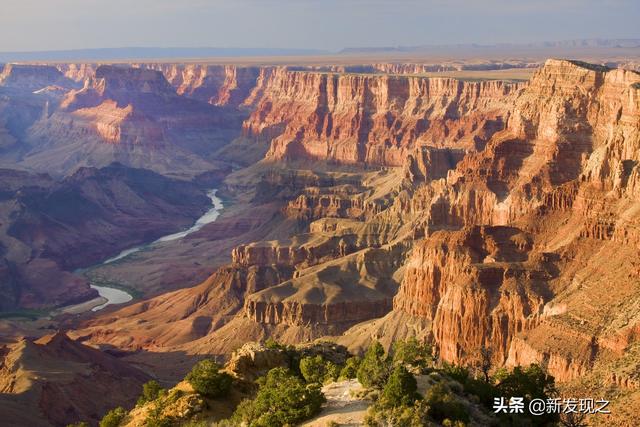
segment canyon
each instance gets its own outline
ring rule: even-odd
[[[62,328],[67,334],[30,342],[17,337],[25,330],[37,336],[49,332],[10,318],[4,330],[16,335],[7,355],[56,342],[105,354],[132,370],[131,376],[150,375],[167,382],[178,381],[201,357],[224,359],[248,341],[272,339],[289,345],[320,339],[336,341],[356,353],[376,339],[388,348],[396,340],[416,336],[431,342],[441,361],[477,367],[479,352],[488,351],[493,369],[540,362],[566,392],[599,394],[604,383],[619,415],[604,422],[621,425],[633,418],[621,408],[640,402],[638,363],[640,318],[640,74],[636,70],[562,59],[550,59],[541,64],[524,60],[471,64],[438,63],[234,66],[184,63],[6,65],[0,77],[0,199],[1,311],[42,310],[83,302],[96,296],[87,283],[95,278],[136,292],[134,302],[93,313],[49,315],[46,328]],[[123,250],[184,229],[207,210],[206,190],[215,187],[225,206],[218,218],[182,239],[157,245],[113,263],[95,265]],[[425,73],[506,69],[528,69],[531,79],[466,79]],[[59,424],[58,414],[43,414],[43,418]],[[89,267],[84,276],[73,271]]]

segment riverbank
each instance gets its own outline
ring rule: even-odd
[[[122,286],[115,286],[102,278],[94,276],[89,272],[94,268],[122,261],[130,256],[155,246],[169,243],[183,238],[202,229],[206,225],[216,221],[224,207],[223,200],[216,196],[218,189],[210,189],[207,194],[211,201],[211,208],[195,221],[195,223],[188,229],[161,237],[151,242],[125,249],[115,256],[107,259],[101,263],[83,270],[82,273],[89,279],[91,288],[95,289],[99,293],[100,297],[78,304],[61,308],[60,311],[65,313],[78,314],[88,311],[98,311],[103,309],[110,305],[124,304],[133,300],[140,296],[129,288]]]

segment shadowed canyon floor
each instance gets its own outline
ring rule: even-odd
[[[125,368],[133,383],[149,376],[171,384],[181,380],[197,360],[208,357],[224,360],[244,343],[272,338],[292,345],[321,338],[334,340],[357,353],[377,339],[388,348],[394,340],[417,336],[432,343],[441,361],[477,367],[479,349],[490,349],[492,368],[540,363],[556,378],[563,393],[612,398],[611,416],[589,420],[602,425],[629,425],[640,398],[640,74],[633,70],[559,59],[458,65],[450,63],[410,64],[247,66],[188,64],[93,65],[89,64],[7,65],[0,77],[0,170],[0,274],[6,347],[0,377],[26,375],[15,367],[29,348],[39,352],[34,364],[62,363],[47,348],[59,341],[90,358],[109,358],[94,375],[116,376]],[[132,303],[91,313],[52,315],[50,310],[96,298],[86,279],[73,271],[93,265],[86,273],[94,282],[129,290],[136,297]],[[219,217],[180,239],[163,241],[115,261],[95,266],[121,251],[188,228],[211,207],[206,192],[214,187],[225,205]],[[42,425],[97,418],[96,408],[79,405],[68,417],[59,412],[36,415]],[[82,393],[82,380],[42,377],[24,390],[53,387]],[[21,404],[17,389],[5,386],[2,397],[15,413]],[[57,328],[66,330],[71,339],[58,334],[44,341],[20,340],[19,335],[42,336]]]

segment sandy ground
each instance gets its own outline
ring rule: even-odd
[[[368,408],[372,402],[352,397],[353,392],[362,391],[362,387],[356,379],[333,383],[324,386],[322,390],[326,397],[327,401],[323,406],[322,411],[318,416],[301,425],[307,427],[326,427],[329,422],[333,422],[340,426],[347,427],[356,427],[363,426],[364,418]]]
[[[98,297],[91,300],[78,304],[64,307],[59,310],[59,313],[72,314],[80,314],[91,310],[95,307],[105,304],[108,300],[103,297]]]

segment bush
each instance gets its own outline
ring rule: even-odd
[[[99,427],[118,427],[124,419],[126,417],[127,413],[125,409],[121,407],[116,407],[118,408],[113,409],[105,414],[105,415],[99,423]]]
[[[324,360],[319,354],[314,357],[305,357],[301,359],[300,364],[300,370],[301,374],[307,383],[315,383],[322,384],[325,379],[327,375],[327,369],[326,364]]]
[[[340,375],[341,370],[340,366],[330,361],[328,361],[326,365],[326,373],[324,381],[327,382],[333,382],[338,380]]]
[[[388,381],[384,387],[382,394],[382,398],[386,405],[393,406],[393,407],[405,405],[406,406],[411,406],[418,397],[417,392],[417,383],[415,377],[402,365],[400,365],[395,367],[390,376]]]
[[[137,401],[137,405],[141,406],[147,403],[155,400],[163,394],[165,390],[161,387],[157,381],[151,380],[143,385],[142,393]]]
[[[266,348],[271,349],[285,349],[285,346],[284,346],[279,343],[274,339],[270,337],[270,338],[267,339],[264,344]]]
[[[427,368],[431,365],[433,360],[432,353],[432,349],[430,345],[425,343],[420,343],[414,336],[405,341],[398,341],[394,343],[392,354],[393,354],[393,364],[396,365],[401,364],[407,366],[413,366],[423,370]]]
[[[343,366],[338,379],[353,379],[357,377],[357,373],[361,363],[361,358],[357,357],[351,357],[346,360],[344,367]]]
[[[254,400],[245,400],[238,406],[231,420],[233,426],[245,424],[251,427],[263,427],[293,425],[310,418],[318,413],[325,399],[318,384],[306,385],[300,378],[284,368],[274,368],[264,377],[258,380],[259,390]]]
[[[469,419],[469,415],[467,410],[463,403],[458,400],[455,395],[448,391],[443,384],[436,384],[429,389],[425,397],[426,403],[429,407],[428,413],[431,418],[441,423],[445,420],[460,421],[468,424]]]
[[[385,407],[378,404],[372,406],[365,418],[365,425],[372,427],[392,426],[395,427],[421,427],[433,425],[429,418],[428,413],[429,408],[425,402],[422,400],[417,402],[412,406]]]
[[[497,382],[496,387],[499,395],[507,397],[524,397],[525,404],[524,409],[525,414],[531,415],[528,411],[528,404],[531,400],[536,398],[545,400],[556,395],[555,381],[553,376],[549,375],[537,364],[532,364],[526,368],[516,367],[510,372],[504,369],[499,370],[494,377]],[[559,420],[559,414],[552,413],[533,417],[531,418],[543,425],[555,423]],[[502,418],[509,418],[508,414]]]
[[[195,391],[202,395],[212,398],[216,398],[225,394],[229,391],[232,383],[232,377],[228,374],[220,371],[220,366],[212,360],[202,360],[195,365],[185,379],[191,384]]]
[[[381,389],[385,384],[389,375],[389,364],[382,346],[379,342],[375,341],[368,349],[358,369],[357,376],[358,380],[364,387],[369,388],[373,387],[379,389]]]

